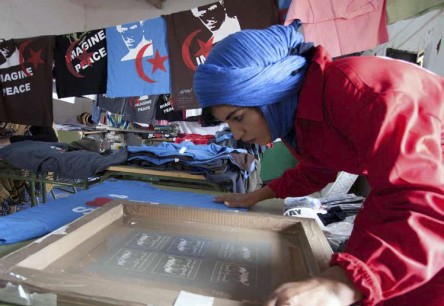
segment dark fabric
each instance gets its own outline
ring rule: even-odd
[[[123,115],[123,120],[132,122],[136,122],[150,124],[155,124],[156,104],[159,99],[160,95],[149,95],[138,97],[111,98],[104,95],[98,95],[98,106],[102,109],[110,112],[114,114]]]
[[[55,73],[57,94],[60,98],[64,97],[88,95],[89,94],[101,94],[106,92],[107,70],[107,61],[106,38],[105,29],[99,29],[97,30],[60,35],[56,35],[55,64]]]
[[[243,178],[241,173],[237,171],[228,171],[220,174],[216,174],[206,173],[205,176],[207,180],[217,184],[222,187],[225,192],[240,193],[245,193],[246,191],[245,182]]]
[[[317,214],[320,219],[324,225],[327,225],[335,222],[339,222],[344,220],[347,216],[347,213],[343,211],[340,207],[333,207],[326,212],[328,213],[323,214],[319,213]]]
[[[56,134],[54,130],[51,126],[31,126],[28,131],[29,131],[31,135],[14,135],[10,137],[10,141],[11,143],[19,141],[30,140],[38,141],[51,142],[58,142],[58,139]]]
[[[58,143],[53,143],[34,141],[22,141],[13,143],[0,149],[0,157],[12,165],[19,168],[29,170],[35,173],[41,173],[52,172],[58,174],[61,178],[80,179],[91,177],[104,170],[110,166],[124,164],[127,159],[127,151],[123,149],[113,154],[104,156],[99,153],[81,150],[69,152],[65,150],[65,145]]]
[[[180,121],[184,120],[184,118],[183,111],[177,111],[173,109],[173,106],[171,100],[171,95],[167,94],[165,95],[161,95],[156,104],[155,119],[158,120],[166,120],[170,122],[175,121]]]
[[[128,101],[131,98],[111,98],[104,95],[98,95],[97,101],[97,105],[99,108],[103,110],[108,111],[114,114],[123,115],[123,120],[127,121],[131,121],[131,114],[126,110],[128,109],[127,105]]]
[[[52,83],[52,76],[54,44],[54,36],[41,36],[37,37],[18,39],[0,42],[0,49],[7,51],[9,57],[0,66],[0,85],[2,92],[0,96],[0,121],[21,124],[46,126],[53,124]]]
[[[175,71],[171,75],[173,103],[176,110],[200,108],[195,98],[192,81],[194,72],[197,66],[204,62],[213,45],[221,38],[217,31],[211,32],[198,18],[194,16],[192,10],[188,10],[164,16],[167,23],[167,37],[169,49],[169,55],[171,71]],[[231,0],[224,0],[222,6],[221,2],[214,2],[218,9],[226,9],[222,16],[225,16],[221,28],[226,24],[230,24],[224,36],[236,32],[241,29],[254,29],[265,28],[271,25],[279,23],[278,8],[274,0],[245,0],[241,1]],[[198,8],[208,8],[209,4]]]
[[[109,154],[111,153],[110,146],[109,142],[105,140],[100,136],[89,135],[83,138],[72,142],[67,145],[67,151],[83,150],[100,153],[101,154]]]
[[[127,104],[128,111],[131,118],[130,122],[136,122],[150,124],[155,125],[155,116],[156,108],[155,108],[158,98],[159,100],[159,95],[145,95],[147,96],[136,97],[130,98]]]

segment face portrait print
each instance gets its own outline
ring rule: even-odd
[[[193,9],[194,16],[199,18],[202,23],[212,32],[217,31],[221,26],[225,19],[225,9],[222,3],[218,2],[213,4],[203,6]]]
[[[3,68],[15,66],[19,65],[19,53],[14,44],[13,40],[9,40],[7,41],[5,40],[1,41],[0,39],[0,68]]]
[[[133,22],[135,23],[131,23],[122,25],[117,25],[116,28],[121,35],[123,40],[128,48],[129,50],[136,48],[139,43],[143,40],[143,30],[142,23],[140,22]]]
[[[191,11],[195,17],[199,19],[202,23],[212,34],[213,40],[213,44],[221,40],[230,34],[235,32],[240,31],[240,25],[238,20],[236,16],[231,17],[227,15],[226,9],[224,5],[224,0],[219,1],[219,2],[194,8]]]
[[[129,52],[122,57],[121,61],[134,60],[137,56],[141,48],[145,47],[147,44],[151,44],[143,53],[142,57],[149,56],[153,55],[153,50],[152,41],[146,40],[143,25],[143,21],[134,22],[120,25],[116,25],[116,29],[120,34]]]

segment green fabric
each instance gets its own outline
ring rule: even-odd
[[[388,20],[388,24],[394,23],[394,22],[420,16],[430,11],[439,9],[444,7],[444,0],[417,0],[413,1],[399,0],[387,0],[386,7]]]

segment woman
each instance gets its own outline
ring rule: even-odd
[[[363,305],[444,305],[444,172],[442,143],[444,111],[444,79],[419,67],[405,62],[379,57],[348,57],[333,62],[325,49],[305,43],[294,24],[288,27],[274,26],[264,30],[246,30],[231,35],[216,45],[210,53],[204,64],[199,66],[194,77],[195,92],[201,106],[219,120],[227,122],[235,138],[264,145],[279,137],[283,139],[299,163],[262,189],[248,194],[226,195],[215,199],[232,207],[250,207],[259,201],[275,197],[303,196],[317,191],[335,179],[338,170],[367,176],[372,190],[355,222],[354,229],[344,252],[332,255],[331,266],[322,275],[300,282],[283,284],[271,294],[265,305],[328,305],[348,305],[359,301]]]

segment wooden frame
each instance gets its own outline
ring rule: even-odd
[[[243,305],[259,305],[264,297],[282,282],[301,279],[317,274],[326,268],[331,254],[331,250],[324,236],[314,220],[253,213],[239,213],[165,205],[153,205],[123,201],[113,201],[63,228],[5,257],[0,260],[0,282],[12,284],[23,292],[56,294],[58,303],[70,305],[92,304],[97,305],[144,305],[171,306],[181,290],[214,297],[214,306]]]

